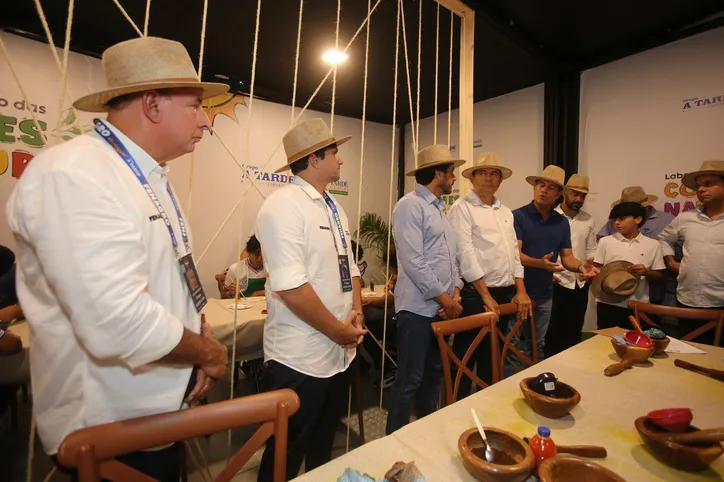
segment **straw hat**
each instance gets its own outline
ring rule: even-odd
[[[561,187],[563,189],[565,188],[564,184],[565,180],[565,172],[562,168],[552,165],[548,165],[539,176],[530,176],[526,177],[526,181],[531,185],[535,185],[537,181],[542,180],[554,183]]]
[[[419,151],[416,158],[416,168],[406,173],[406,176],[413,176],[418,171],[430,167],[446,164],[454,164],[454,168],[465,164],[465,160],[453,160],[450,149],[446,145],[436,144],[427,147]]]
[[[512,170],[503,166],[495,152],[486,152],[480,154],[475,161],[474,165],[471,167],[466,169],[462,172],[462,176],[470,180],[475,171],[480,169],[487,168],[496,169],[500,171],[502,180],[504,180],[512,176]]]
[[[105,50],[102,57],[102,63],[108,87],[107,89],[84,96],[74,102],[74,107],[79,110],[91,112],[104,112],[108,110],[107,103],[111,100],[122,95],[156,89],[175,88],[203,88],[202,98],[212,97],[228,91],[229,85],[218,83],[199,82],[195,68],[184,46],[178,42],[156,37],[141,37],[116,44]]]
[[[565,189],[568,191],[574,191],[583,193],[588,194],[597,194],[589,191],[589,179],[588,175],[576,174],[571,175],[571,176],[566,184]]]
[[[627,272],[627,269],[634,264],[627,261],[614,261],[605,265],[601,268],[599,273],[593,280],[591,286],[591,291],[597,300],[609,303],[618,303],[623,301],[636,292],[640,281],[640,277]]]
[[[700,176],[710,174],[724,176],[724,160],[707,160],[702,163],[699,171],[688,173],[682,178],[682,183],[687,187],[694,190],[698,189],[696,182],[696,178]]]
[[[621,198],[611,204],[611,208],[622,202],[635,202],[640,204],[645,207],[653,205],[658,200],[658,196],[651,194],[647,194],[642,186],[633,186],[622,189]]]
[[[286,133],[283,138],[283,144],[287,159],[287,164],[274,172],[279,173],[290,169],[291,164],[325,147],[335,144],[339,146],[349,140],[352,136],[348,136],[338,139],[334,138],[326,123],[322,119],[318,118],[299,123]]]

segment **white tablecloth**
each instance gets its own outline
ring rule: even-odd
[[[209,299],[205,309],[206,319],[213,327],[214,336],[228,348],[229,355],[231,359],[234,342],[236,340],[236,361],[245,361],[263,357],[263,332],[266,315],[262,311],[266,310],[266,301],[263,297],[252,297],[239,300],[239,305],[247,305],[247,309],[234,309],[234,299]],[[236,334],[234,337],[234,319],[236,313]]]
[[[403,428],[391,435],[361,447],[295,480],[320,482],[335,481],[348,466],[379,478],[397,461],[414,461],[428,481],[476,481],[464,468],[457,447],[457,441],[462,432],[474,426],[469,409],[474,407],[483,425],[504,429],[521,436],[532,436],[539,425],[549,426],[553,441],[563,445],[585,444],[605,446],[608,452],[608,458],[595,460],[631,482],[658,481],[692,481],[721,480],[724,476],[724,458],[719,458],[708,472],[690,473],[675,470],[656,460],[644,447],[634,425],[636,418],[658,408],[690,407],[694,414],[694,424],[700,428],[724,427],[724,383],[674,366],[673,361],[677,358],[721,370],[724,359],[724,348],[698,345],[708,352],[704,355],[671,355],[667,358],[653,360],[649,366],[637,366],[614,377],[604,377],[603,369],[618,360],[607,337],[595,336],[579,345]],[[534,413],[525,402],[519,389],[520,380],[547,371],[552,372],[562,381],[571,385],[581,393],[581,403],[567,416],[558,420],[548,419]]]

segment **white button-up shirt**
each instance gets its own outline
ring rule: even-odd
[[[262,247],[264,264],[269,277],[266,286],[268,313],[264,331],[264,344],[265,360],[274,360],[304,374],[321,378],[328,378],[345,370],[356,354],[354,349],[347,350],[296,316],[275,292],[295,289],[308,282],[327,309],[339,320],[345,320],[353,308],[353,291],[343,292],[334,238],[340,255],[348,254],[351,277],[360,277],[359,271],[352,257],[348,220],[341,206],[335,201],[347,244],[346,254],[331,211],[321,194],[298,175],[293,184],[276,190],[263,203],[257,218],[256,235]]]
[[[713,220],[702,212],[702,206],[697,209],[679,214],[663,231],[659,236],[664,256],[674,256],[674,246],[679,242],[683,242],[683,256],[678,277],[677,299],[685,305],[699,308],[724,307],[724,214]]]
[[[64,437],[74,430],[108,422],[176,410],[180,407],[193,367],[186,365],[170,366],[152,363],[171,352],[180,341],[184,327],[199,333],[200,321],[175,256],[167,226],[138,180],[115,151],[93,132],[51,148],[38,155],[26,169],[7,205],[7,216],[18,245],[18,295],[29,324],[32,340],[30,352],[34,407],[39,435],[48,454],[54,454]],[[165,209],[177,237],[181,254],[186,254],[176,212],[167,191],[163,167],[119,131],[111,127],[138,164]]]
[[[640,233],[636,238],[629,240],[620,233],[616,233],[601,239],[598,244],[594,262],[603,265],[616,261],[628,261],[634,264],[642,264],[648,269],[653,271],[665,269],[661,247],[658,242]],[[649,302],[649,287],[647,279],[642,276],[636,292],[630,298],[618,303],[610,303],[627,309],[629,300]]]
[[[573,254],[579,261],[584,262],[595,256],[597,246],[596,241],[596,234],[593,217],[588,213],[581,210],[572,218],[567,215],[559,205],[555,210],[566,218],[569,222],[571,234],[571,243]],[[585,282],[581,280],[579,274],[568,271],[565,271],[554,274],[560,281],[560,285],[568,289],[574,289],[577,283],[579,288],[584,286]]]
[[[491,207],[482,202],[478,195],[471,190],[466,196],[458,199],[449,210],[448,215],[457,236],[457,253],[462,278],[470,283],[482,278],[487,287],[505,287],[513,285],[516,278],[523,278],[524,270],[520,258],[512,211],[495,198]]]

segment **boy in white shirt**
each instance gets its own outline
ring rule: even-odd
[[[632,202],[621,202],[611,210],[609,218],[613,223],[617,232],[600,240],[593,263],[598,267],[605,266],[593,282],[592,290],[597,300],[598,329],[618,326],[633,329],[628,318],[634,312],[627,306],[630,300],[649,302],[649,290],[648,281],[657,281],[662,278],[665,267],[661,247],[656,241],[643,235],[639,231],[646,218],[645,208],[641,204]],[[618,262],[615,269],[606,269],[606,264]]]
[[[245,297],[265,295],[265,285],[268,275],[264,269],[261,245],[254,234],[247,240],[246,247],[247,257],[231,265],[227,271],[224,283],[232,298],[235,296],[237,280],[241,280],[239,288],[239,293]]]

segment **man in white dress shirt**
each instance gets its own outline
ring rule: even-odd
[[[273,389],[291,388],[297,392],[301,403],[299,411],[289,419],[286,480],[296,477],[302,462],[306,457],[305,470],[309,471],[329,461],[336,428],[347,406],[348,394],[347,371],[366,332],[363,328],[360,275],[352,254],[348,221],[343,209],[325,189],[328,184],[339,179],[342,162],[338,154],[338,146],[349,140],[349,136],[336,140],[321,118],[299,123],[282,138],[288,163],[276,172],[290,170],[295,177],[293,184],[274,191],[265,201],[258,215],[256,233],[262,247],[264,263],[270,279],[267,285],[268,315],[264,331],[264,350],[269,369],[270,384]],[[258,481],[273,481],[274,442],[270,438],[263,456]]]
[[[554,274],[554,293],[551,320],[546,337],[546,350],[548,356],[552,356],[580,342],[588,301],[589,284],[576,273],[564,271]],[[581,174],[573,174],[568,181],[564,190],[563,201],[555,210],[569,221],[573,254],[579,260],[592,260],[596,253],[596,234],[593,217],[582,209],[589,191],[589,177]]]
[[[173,411],[204,396],[226,369],[227,349],[212,337],[210,324],[203,324],[199,312],[205,303],[203,289],[198,285],[191,250],[191,233],[166,178],[167,162],[192,151],[210,124],[201,106],[202,99],[227,91],[226,84],[199,83],[190,57],[181,43],[147,36],[112,46],[103,53],[103,64],[109,88],[77,100],[74,105],[79,110],[108,113],[107,120],[95,120],[95,131],[48,149],[35,158],[24,173],[7,205],[8,220],[18,245],[18,294],[32,333],[31,368],[35,414],[39,435],[48,454],[54,455],[64,438],[76,429],[129,418]],[[179,480],[180,443],[170,447],[118,457],[120,461],[160,481]],[[198,375],[191,381],[193,366],[198,366]]]
[[[471,181],[472,189],[466,196],[458,199],[449,210],[448,215],[457,236],[457,255],[460,266],[461,275],[465,283],[461,292],[463,312],[462,317],[489,311],[498,312],[498,305],[514,301],[518,306],[518,316],[525,320],[531,312],[531,302],[527,294],[523,278],[524,272],[520,257],[512,212],[495,195],[503,180],[512,176],[512,170],[503,166],[496,153],[488,152],[479,155],[473,166],[463,171],[461,175]],[[490,352],[490,336],[482,340],[469,364],[477,363],[477,374],[484,382],[492,383]],[[459,360],[463,357],[480,330],[472,330],[455,334],[453,346],[454,351]],[[460,385],[460,398],[470,393],[471,380],[463,375]],[[507,318],[500,322],[500,326],[507,326]]]

